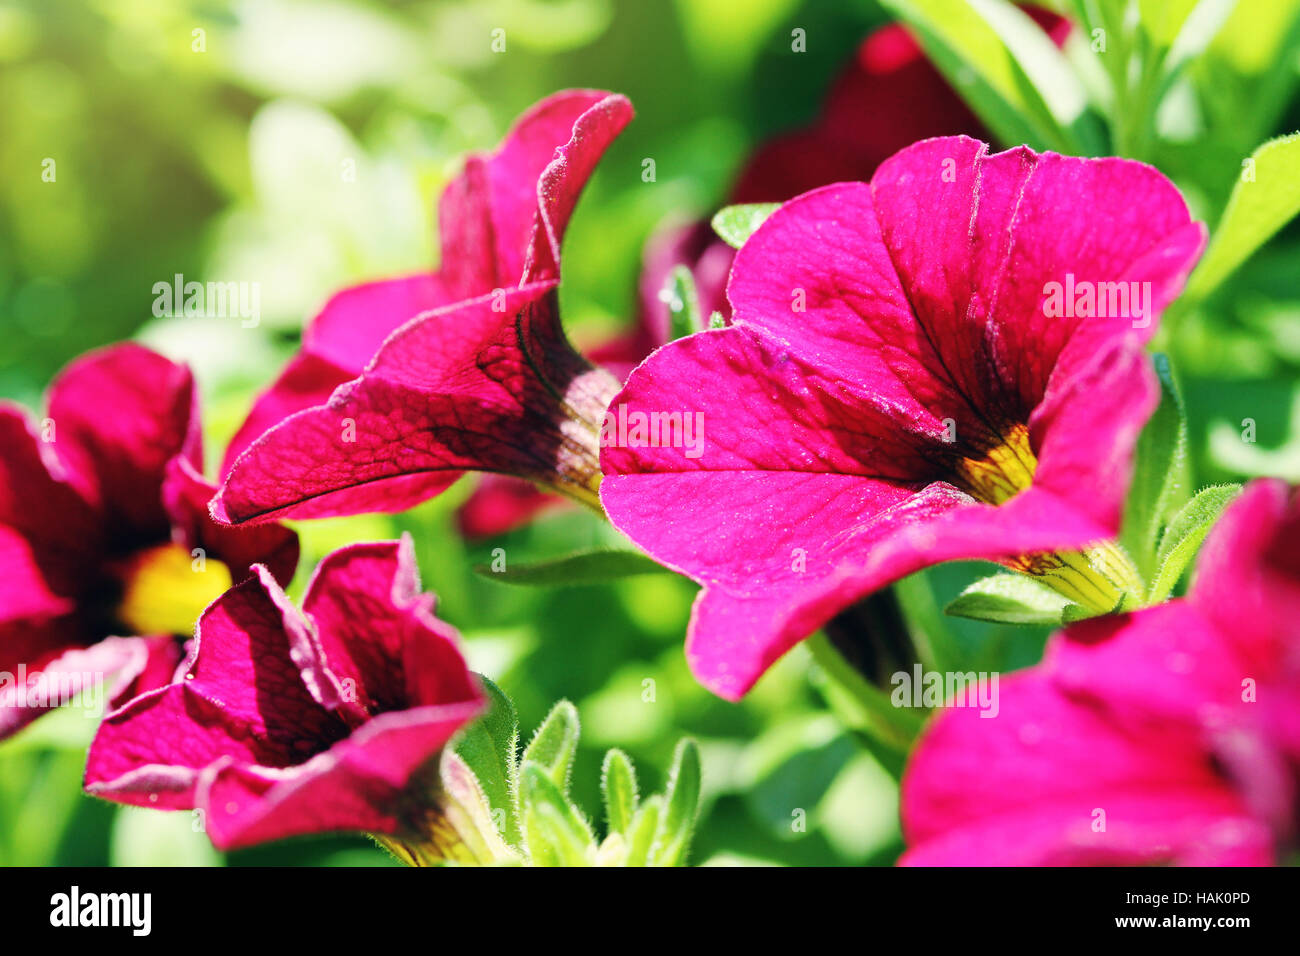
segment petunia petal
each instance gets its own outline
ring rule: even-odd
[[[208,832],[214,844],[223,849],[236,849],[271,840],[311,833],[349,832],[396,833],[408,825],[407,815],[421,804],[409,791],[457,731],[481,711],[481,701],[421,707],[381,715],[306,764],[281,771],[235,763],[217,764],[206,773],[195,798],[208,812]]]
[[[1271,836],[1214,768],[1193,727],[1118,715],[1090,698],[1071,698],[1038,673],[1001,680],[997,717],[985,720],[980,709],[955,707],[941,711],[925,733],[910,762],[901,793],[904,834],[910,849],[901,862],[912,865],[1255,864],[1272,862]]]
[[[201,549],[205,557],[223,562],[229,568],[233,582],[238,583],[250,575],[253,564],[265,565],[280,585],[287,586],[294,576],[299,556],[297,532],[281,525],[265,525],[252,528],[233,528],[217,524],[209,514],[209,504],[217,489],[184,458],[175,458],[169,463],[163,488],[164,502],[172,521],[173,539],[187,551]]]
[[[166,536],[168,525],[160,494],[167,461],[180,454],[200,466],[201,452],[194,384],[189,370],[137,345],[128,342],[87,354],[70,364],[51,385],[48,412],[55,428],[54,448],[73,482],[87,499],[98,504],[119,546],[127,539]]]
[[[322,745],[346,737],[347,726],[312,697],[290,651],[312,648],[308,626],[263,568],[259,573],[228,591],[201,616],[188,659],[178,671],[176,682],[133,699],[105,719],[91,747],[85,780],[89,791],[140,805],[190,806],[200,770],[223,757],[276,767],[290,766],[307,758]]]
[[[1300,564],[1296,558],[1296,542],[1300,527],[1300,502],[1282,481],[1263,480],[1252,482],[1216,524],[1198,556],[1190,600],[1228,636],[1244,664],[1254,670],[1272,672],[1288,669],[1292,679],[1300,677],[1300,633],[1294,611],[1300,601]]]
[[[225,524],[268,520],[276,516],[315,517],[344,513],[403,510],[447,487],[467,468],[526,476],[551,485],[586,488],[595,475],[594,437],[581,420],[596,418],[617,387],[607,374],[586,366],[575,354],[568,379],[543,384],[503,314],[513,315],[542,298],[553,299],[549,282],[472,300],[413,321],[389,339],[364,377],[337,390],[328,404],[299,413],[263,436],[239,459],[214,504],[214,516]]]
[[[412,541],[408,535],[400,541],[354,545],[335,551],[320,564],[303,599],[303,610],[314,624],[326,667],[335,685],[353,691],[347,697],[368,713],[415,706],[448,704],[476,700],[480,692],[463,666],[455,630],[433,616],[433,596],[421,594]]]

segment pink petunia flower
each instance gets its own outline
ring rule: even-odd
[[[1087,607],[1109,611],[1130,586],[1123,557],[1113,546],[1086,556],[1074,553],[1116,535],[1136,437],[1158,400],[1154,375],[1140,347],[1200,253],[1205,235],[1173,185],[1151,167],[1121,159],[1077,159],[1020,148],[990,156],[985,145],[965,136],[919,142],[883,163],[869,183],[841,184],[809,192],[776,210],[738,253],[728,289],[734,324],[680,339],[655,353],[632,374],[611,411],[660,428],[621,431],[602,452],[602,500],[613,523],[657,559],[705,585],[693,612],[687,651],[696,677],[723,697],[738,698],[789,648],[854,601],[920,568],[945,560],[988,558],[1035,574]],[[691,420],[704,439],[690,448],[671,423]]]
[[[1127,615],[1096,618],[1073,625],[1052,639],[1042,664],[1002,682],[997,719],[982,720],[977,711],[953,707],[941,712],[923,735],[903,779],[901,809],[908,850],[900,862],[913,865],[1060,865],[1099,864],[1268,865],[1296,848],[1300,814],[1300,627],[1294,613],[1300,598],[1300,566],[1294,544],[1300,529],[1300,503],[1280,481],[1255,481],[1217,524],[1199,558],[1197,576],[1187,598]]]
[[[434,616],[434,597],[421,593],[410,537],[398,542],[351,545],[324,558],[307,589],[301,611],[294,608],[265,567],[221,597],[202,616],[192,648],[174,683],[135,698],[105,718],[89,752],[86,774],[87,792],[124,803],[161,809],[202,809],[207,833],[218,848],[230,849],[295,835],[343,830],[417,837],[437,788],[438,758],[453,734],[482,710],[485,698],[459,651],[457,632]]]
[[[213,508],[218,520],[229,523],[261,522],[275,516],[313,517],[369,511],[399,512],[444,490],[468,469],[526,478],[596,506],[598,470],[595,428],[618,383],[610,374],[591,366],[569,347],[560,324],[557,299],[561,238],[580,193],[606,147],[632,117],[628,100],[600,91],[559,92],[524,114],[495,154],[472,157],[441,200],[442,267],[438,272],[354,287],[334,297],[305,333],[303,349],[268,393],[260,398],[231,450],[230,477]],[[538,504],[508,494],[479,524],[510,524]]]
[[[49,709],[110,679],[109,695],[119,698],[168,681],[180,659],[179,637],[188,638],[203,607],[260,562],[282,581],[291,579],[299,555],[296,534],[278,525],[246,531],[220,527],[209,518],[207,504],[216,488],[202,476],[202,449],[195,389],[189,370],[135,344],[121,344],[84,355],[66,368],[51,385],[45,419],[35,423],[21,407],[0,403],[0,737],[5,737]]]

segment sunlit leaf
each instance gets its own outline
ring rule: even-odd
[[[674,573],[639,552],[603,549],[578,553],[555,559],[520,565],[508,565],[502,571],[494,571],[490,565],[475,565],[476,573],[505,584],[526,586],[557,587],[584,586],[609,582],[637,575]]]
[[[981,579],[968,587],[943,610],[950,615],[1000,623],[1056,625],[1060,622],[1063,609],[1070,603],[1067,599],[1042,583],[1022,574],[1002,573]]]
[[[749,238],[780,205],[779,203],[758,203],[726,206],[714,215],[711,224],[714,231],[730,245],[737,249],[741,248]]]
[[[1300,177],[1296,172],[1300,167],[1300,133],[1293,133],[1269,141],[1259,147],[1241,170],[1225,211],[1204,257],[1188,283],[1187,295],[1199,299],[1214,291],[1235,269],[1293,218],[1300,210]]]
[[[1151,588],[1151,602],[1161,601],[1169,595],[1195,556],[1206,536],[1223,511],[1241,493],[1241,486],[1233,484],[1208,487],[1199,492],[1172,520],[1161,541],[1157,560],[1159,569]]]

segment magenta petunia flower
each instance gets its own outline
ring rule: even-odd
[[[1127,615],[1098,618],[1075,624],[1053,638],[1042,664],[1002,683],[997,719],[983,720],[975,710],[952,708],[940,713],[922,737],[902,782],[902,820],[909,849],[901,862],[916,865],[1048,865],[1103,864],[1266,865],[1296,849],[1300,809],[1300,631],[1294,612],[1300,597],[1300,567],[1293,544],[1300,529],[1300,504],[1279,481],[1254,482],[1224,515],[1201,553],[1189,597]]]
[[[738,253],[728,289],[735,324],[677,340],[654,354],[632,374],[610,411],[644,428],[620,430],[603,452],[602,500],[612,521],[653,556],[704,584],[692,618],[687,652],[696,675],[718,694],[737,699],[784,652],[852,602],[901,577],[940,560],[988,558],[1037,574],[1087,607],[1109,611],[1128,585],[1122,556],[1112,546],[1087,557],[1073,553],[1115,536],[1136,438],[1157,401],[1156,381],[1140,347],[1198,256],[1205,237],[1172,184],[1151,167],[1121,159],[1077,159],[1020,148],[990,156],[985,145],[964,136],[919,142],[883,163],[869,183],[839,184],[805,194],[775,211]],[[696,441],[685,442],[687,421],[695,422]]]
[[[137,345],[123,344],[87,354],[69,365],[51,385],[46,418],[36,423],[17,405],[0,405],[0,659],[0,738],[13,732],[43,712],[106,680],[117,697],[168,681],[181,657],[177,637],[188,638],[203,607],[260,562],[285,583],[292,577],[299,553],[296,534],[278,525],[246,531],[220,527],[209,518],[207,504],[216,488],[202,476],[202,451],[194,383],[189,370]]]
[[[439,272],[355,287],[337,295],[305,333],[303,350],[256,406],[231,450],[231,475],[213,510],[218,520],[233,523],[264,521],[275,515],[310,517],[367,511],[399,511],[439,493],[468,469],[520,476],[594,504],[598,469],[595,436],[585,422],[599,417],[618,384],[608,373],[591,367],[569,347],[559,322],[557,296],[561,237],[581,191],[606,147],[631,118],[631,105],[622,97],[596,91],[566,91],[541,102],[522,117],[495,154],[470,157],[463,173],[448,187],[441,202],[442,266]],[[507,495],[503,514],[477,515],[483,524],[510,523],[521,502]],[[525,500],[521,514],[538,506]]]
[[[889,24],[870,33],[831,84],[818,115],[810,125],[774,137],[760,145],[742,167],[728,199],[730,203],[782,202],[823,185],[868,179],[881,162],[912,143],[935,136],[963,134],[987,139],[987,131],[926,56],[922,48],[901,24]],[[648,246],[642,277],[640,330],[663,330],[664,338],[652,342],[631,364],[665,341],[669,322],[667,306],[658,298],[672,268],[680,264],[691,268],[705,316],[717,311],[729,319],[731,312],[724,290],[735,251],[715,234],[707,220],[667,231]],[[1024,11],[1060,46],[1072,29],[1068,20],[1048,10],[1030,6]]]
[[[418,830],[436,787],[438,757],[454,733],[482,710],[485,698],[459,652],[457,632],[434,616],[434,597],[420,592],[410,537],[398,542],[350,545],[324,558],[297,611],[265,568],[221,597],[203,614],[190,652],[174,683],[139,696],[105,718],[89,752],[86,774],[86,791],[123,803],[167,809],[201,809],[213,844],[224,850],[310,832],[355,831],[400,835]]]

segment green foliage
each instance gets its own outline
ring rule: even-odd
[[[634,767],[631,761],[624,752],[613,747],[606,754],[602,770],[601,786],[606,810],[606,821],[610,833],[618,833],[627,836],[638,808],[638,794]]]
[[[673,573],[639,552],[603,549],[573,554],[560,558],[513,566],[508,564],[504,569],[497,571],[488,563],[475,566],[476,573],[505,584],[542,587],[574,587],[605,583],[636,575]]]
[[[1235,184],[1226,209],[1205,255],[1189,282],[1188,295],[1194,298],[1204,297],[1214,291],[1227,276],[1300,212],[1300,177],[1295,173],[1300,167],[1300,132],[1268,141],[1260,146],[1245,163]]]
[[[1019,143],[1071,153],[1089,152],[1084,140],[1089,136],[1085,92],[1077,77],[1051,42],[1021,10],[1003,0],[972,0],[968,3],[953,3],[948,0],[883,0],[884,5],[910,26],[931,59],[1002,142]]]
[[[701,795],[701,770],[699,748],[693,740],[683,739],[677,747],[667,789],[665,810],[657,828],[651,864],[661,866],[682,866],[696,823]]]
[[[488,711],[461,732],[455,745],[455,751],[464,761],[482,790],[490,815],[500,814],[504,818],[503,835],[508,841],[517,841],[519,835],[515,797],[512,791],[517,772],[516,758],[519,742],[518,718],[512,701],[492,682],[480,674],[480,681],[488,698]]]
[[[1020,574],[1005,573],[987,577],[973,583],[944,608],[946,614],[987,621],[1014,624],[1041,624],[1052,625],[1060,623],[1063,611],[1070,602],[1066,598],[1030,577]]]
[[[518,750],[518,728],[513,704],[494,684],[483,681],[492,707],[458,736],[452,756],[443,758],[434,829],[441,836],[436,841],[412,837],[381,839],[400,859],[430,864],[442,863],[553,866],[685,866],[701,802],[701,765],[698,745],[688,737],[677,744],[665,794],[638,801],[635,766],[624,752],[613,748],[605,754],[600,781],[608,828],[605,840],[598,840],[591,824],[569,793],[570,776],[579,747],[580,727],[577,709],[568,701],[557,702],[521,754]]]
[[[577,709],[569,701],[560,701],[554,707],[543,723],[538,728],[532,740],[525,749],[522,758],[523,764],[532,764],[547,774],[562,793],[567,793],[569,776],[576,753],[580,730]]]
[[[763,223],[781,205],[777,203],[757,203],[726,206],[715,214],[711,224],[716,233],[735,249],[740,249]]]
[[[672,269],[663,293],[669,308],[670,320],[670,339],[676,339],[700,331],[703,327],[700,302],[693,275],[690,269],[683,265],[678,265]]]
[[[1156,543],[1170,518],[1189,499],[1191,492],[1188,455],[1188,434],[1185,408],[1166,355],[1156,354],[1154,364],[1161,390],[1160,403],[1140,436],[1136,451],[1133,477],[1125,504],[1121,541],[1134,560],[1144,581],[1149,581],[1156,568]]]
[[[1161,539],[1157,559],[1158,570],[1151,588],[1152,603],[1163,600],[1171,594],[1178,581],[1191,563],[1204,539],[1223,511],[1241,492],[1241,485],[1222,485],[1205,488],[1189,501],[1171,520]]]

